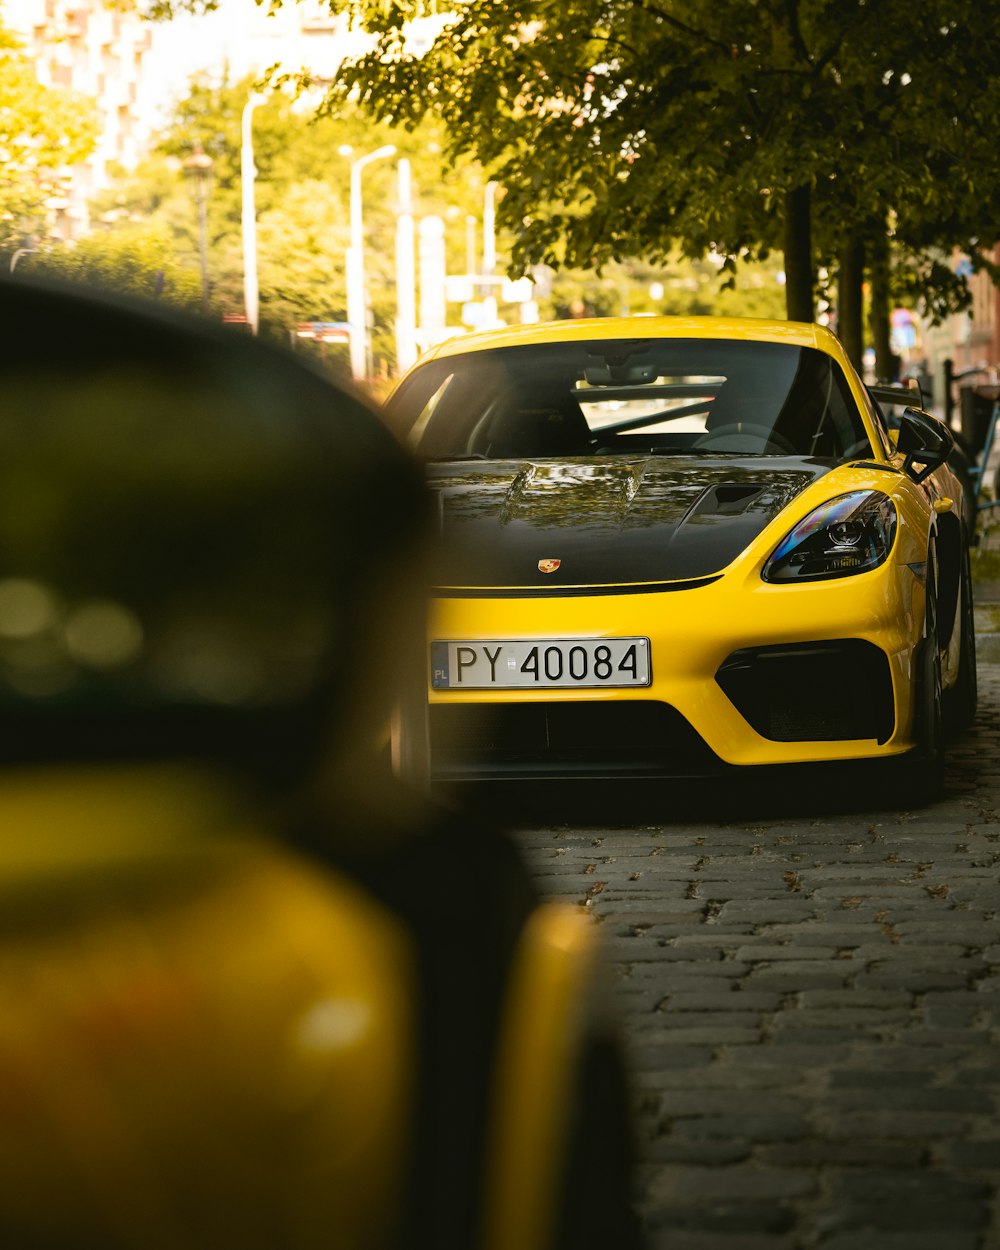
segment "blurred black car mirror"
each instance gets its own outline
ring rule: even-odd
[[[310,771],[331,717],[358,716],[361,704],[376,704],[381,717],[399,676],[400,637],[419,623],[414,554],[425,539],[421,484],[398,445],[363,402],[284,352],[225,329],[137,306],[13,279],[0,284],[3,368],[0,398],[0,760],[25,762],[74,758],[210,757],[281,785]]]

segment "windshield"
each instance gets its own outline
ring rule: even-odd
[[[545,458],[687,454],[758,456],[801,456],[837,460],[871,454],[870,440],[844,374],[832,357],[812,348],[773,342],[663,338],[575,341],[500,348],[445,357],[415,369],[390,401],[390,418],[422,459]]]

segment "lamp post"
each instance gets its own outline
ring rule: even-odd
[[[351,326],[350,353],[352,377],[357,380],[363,380],[368,374],[368,355],[367,294],[364,274],[361,175],[364,168],[376,160],[394,155],[396,151],[395,145],[388,144],[352,161],[350,169],[350,245],[346,254],[347,316]],[[346,146],[339,149],[341,155],[350,156],[353,150]]]
[[[253,110],[267,99],[262,93],[252,93],[245,104],[242,114],[241,133],[241,219],[244,274],[244,300],[247,323],[252,334],[257,335],[259,320],[259,297],[257,257],[255,199],[255,180],[257,171],[254,162],[252,131]]]
[[[414,227],[410,160],[400,158],[397,168],[398,197],[396,241],[397,301],[396,339],[396,370],[401,374],[413,364],[417,358],[416,331]]]
[[[11,257],[9,268],[9,272],[13,275],[19,261],[23,256],[36,253],[38,248],[21,248],[16,250]]]
[[[483,245],[482,272],[485,279],[486,293],[483,300],[484,308],[484,320],[488,323],[496,322],[498,315],[496,293],[492,282],[497,264],[496,245],[495,200],[498,183],[491,181],[486,184],[484,191],[483,224]]]
[[[483,249],[482,268],[484,276],[492,277],[496,267],[496,239],[495,206],[497,183],[490,180],[484,188],[483,228]]]
[[[192,153],[184,162],[184,168],[194,175],[196,182],[196,198],[198,207],[200,259],[203,313],[207,316],[209,309],[209,290],[207,268],[207,182],[213,163],[212,159],[203,149],[199,141]]]

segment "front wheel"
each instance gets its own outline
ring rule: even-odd
[[[958,625],[961,630],[961,639],[958,675],[954,686],[944,694],[944,706],[945,728],[949,737],[954,736],[970,726],[975,717],[978,701],[978,689],[973,594],[969,554],[966,548],[964,555]]]
[[[921,642],[916,674],[915,703],[915,749],[904,763],[901,800],[910,806],[923,806],[939,798],[944,784],[944,724],[941,659],[939,641],[937,610],[936,554],[932,548],[928,556],[928,567],[924,638]]]

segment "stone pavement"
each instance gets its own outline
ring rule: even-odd
[[[946,797],[923,810],[898,810],[839,788],[755,797],[752,806],[728,803],[719,792],[660,798],[653,816],[597,813],[534,824],[517,835],[543,893],[587,906],[600,923],[633,1070],[640,1156],[639,1205],[654,1250],[1000,1250],[1000,664],[982,666],[978,724],[951,749]]]

